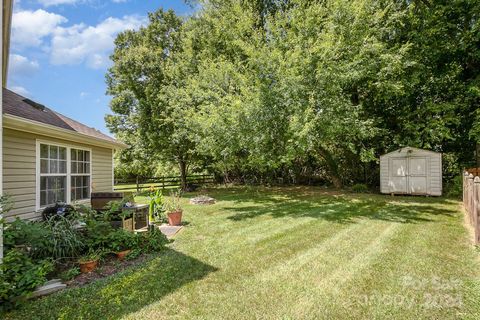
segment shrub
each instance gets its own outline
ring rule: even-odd
[[[11,223],[5,225],[4,236],[4,242],[5,252],[16,247],[24,247],[25,249],[31,257],[40,259],[46,256],[45,252],[49,251],[52,244],[51,235],[48,229],[40,222],[32,222],[21,220],[18,218]]]
[[[146,232],[142,234],[141,245],[142,251],[147,252],[154,252],[161,251],[169,241],[166,237],[159,229],[155,228],[154,229],[148,232]]]
[[[46,260],[34,263],[26,253],[17,249],[11,249],[5,254],[2,265],[0,263],[0,310],[4,311],[12,308],[16,306],[28,297],[34,290],[38,286],[46,282],[46,275],[53,270],[53,266],[50,262]]]
[[[352,191],[356,193],[365,193],[369,191],[369,189],[367,185],[365,184],[356,184],[352,186]]]
[[[81,236],[75,226],[75,223],[72,219],[58,216],[50,219],[45,224],[46,228],[49,232],[51,239],[50,238],[51,246],[43,253],[55,259],[60,259],[77,257],[84,246]]]
[[[66,270],[59,275],[60,278],[64,281],[69,281],[73,279],[81,273],[79,267],[73,267],[67,270]]]
[[[45,222],[30,221],[25,221],[18,219],[11,223],[6,225],[4,235],[5,239],[4,242],[6,250],[18,247],[23,247],[32,258],[41,260],[46,258],[61,259],[72,257],[76,257],[80,252],[83,246],[80,233],[76,230],[73,220],[61,216],[57,216]]]
[[[84,234],[84,243],[89,249],[93,249],[104,248],[108,246],[110,241],[109,236],[114,230],[110,223],[106,221],[101,221],[103,220],[98,221],[94,219],[88,219],[84,222],[86,223],[86,228]]]
[[[463,195],[463,177],[459,175],[460,176],[457,176],[449,182],[446,186],[446,196],[461,199]]]
[[[122,229],[118,229],[111,233],[110,233],[108,237],[109,241],[109,247],[112,251],[117,252],[130,249],[136,249],[139,244],[139,238],[140,236],[132,232],[127,231]]]

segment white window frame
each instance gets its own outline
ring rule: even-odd
[[[46,206],[41,207],[40,202],[40,198],[41,176],[47,176],[50,174],[41,174],[41,162],[40,145],[42,144],[55,146],[59,147],[63,147],[67,149],[67,159],[66,163],[67,167],[66,180],[66,203],[72,204],[71,195],[71,176],[89,176],[90,195],[91,197],[93,183],[92,176],[93,169],[92,156],[92,149],[90,148],[73,144],[65,144],[53,141],[38,139],[36,139],[36,211],[43,210]],[[79,150],[88,151],[90,158],[90,172],[82,174],[71,174],[71,149],[75,149]],[[87,203],[91,200],[89,199],[84,199],[75,201],[72,203]],[[55,174],[55,176],[60,176],[60,174]]]

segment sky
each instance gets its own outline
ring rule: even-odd
[[[192,13],[193,9],[180,0],[15,0],[13,14],[8,76],[8,88],[71,118],[109,134],[104,121],[104,115],[110,113],[109,105],[110,97],[106,95],[105,73],[111,64],[109,58],[114,46],[113,42],[117,33],[127,29],[137,29],[147,22],[147,13],[161,8],[174,10],[177,14],[186,16]]]

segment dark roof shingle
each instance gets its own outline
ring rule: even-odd
[[[117,140],[97,130],[65,116],[26,98],[8,89],[3,88],[3,113],[15,116],[53,126],[83,134],[93,138],[100,139],[114,143],[119,143]]]

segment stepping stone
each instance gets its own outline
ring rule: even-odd
[[[53,279],[51,280],[46,282],[43,286],[37,287],[35,291],[32,293],[31,297],[33,298],[48,295],[66,288],[67,286],[68,285],[62,283],[60,279]]]
[[[216,202],[217,201],[213,198],[208,196],[198,196],[194,198],[192,198],[189,200],[190,204],[201,205],[206,205],[215,204]]]
[[[159,227],[160,231],[168,238],[171,238],[183,228],[183,226],[172,226],[164,224]]]

